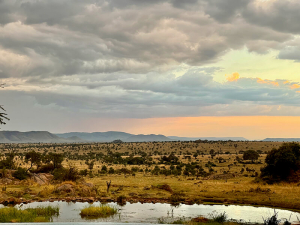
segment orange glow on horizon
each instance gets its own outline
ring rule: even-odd
[[[121,118],[123,119],[92,119],[88,121],[85,121],[85,129],[89,130],[86,132],[107,131],[119,131],[128,132],[134,134],[162,134],[168,136],[197,137],[243,137],[249,139],[263,139],[268,137],[279,138],[300,138],[300,131],[298,128],[300,125],[300,116],[238,116],[216,117],[209,117],[183,117],[161,118],[135,119]],[[99,130],[100,126],[103,130]]]

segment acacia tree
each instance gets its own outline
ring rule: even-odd
[[[8,119],[6,112],[5,114],[5,110],[1,104],[0,106],[0,112],[1,110],[0,115],[0,126],[2,124],[6,124],[5,121],[5,120],[9,120],[9,117]],[[0,87],[4,88],[3,87],[4,84],[0,84]]]
[[[5,108],[4,110],[3,106],[0,105],[0,110],[1,108],[2,112],[0,112],[0,124],[6,124],[5,121],[5,120],[9,120],[9,118],[8,118],[6,113],[3,112],[5,112]]]
[[[27,164],[30,160],[30,168],[28,168],[27,173],[32,168],[34,164],[38,166],[41,162],[42,157],[41,153],[33,151],[29,151],[31,152],[27,152],[25,155],[25,161]]]
[[[259,158],[259,155],[256,151],[252,150],[248,150],[244,152],[243,157],[244,160],[251,160],[252,162],[252,163]]]
[[[285,143],[277,149],[274,149],[269,152],[265,160],[266,164],[266,166],[265,167],[261,169],[262,174],[261,175],[263,178],[270,179],[270,181],[273,181],[288,180],[291,175],[295,172],[299,171],[300,169],[300,146],[298,143],[292,142],[294,143]]]

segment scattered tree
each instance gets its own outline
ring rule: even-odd
[[[268,179],[271,181],[275,181],[286,180],[295,172],[300,170],[300,145],[297,143],[292,142],[294,143],[285,143],[277,149],[273,149],[273,150],[269,152],[265,160],[265,161],[267,165],[263,168],[261,170],[261,176],[266,179]]]
[[[252,162],[252,163],[259,158],[259,155],[256,151],[252,150],[248,150],[244,152],[243,155],[243,159],[246,160],[251,160]]]

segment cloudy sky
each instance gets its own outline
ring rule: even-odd
[[[300,0],[115,0],[0,0],[0,82],[5,84],[5,88],[0,90],[0,102],[6,110],[11,120],[0,129],[25,131],[34,130],[46,130],[53,132],[83,131],[87,132],[116,130],[134,133],[152,133],[170,135],[202,137],[215,136],[243,136],[249,139],[271,137],[300,137]]]

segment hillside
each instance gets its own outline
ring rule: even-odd
[[[132,136],[134,135],[128,133],[122,132],[112,131],[108,131],[110,132],[95,132],[91,133],[79,132],[71,132],[69,133],[55,134],[59,137],[65,138],[69,138],[73,136],[83,139],[87,141],[96,142],[111,142],[111,141],[119,139],[123,141]]]
[[[36,143],[40,142],[45,143],[60,143],[83,142],[111,142],[115,140],[121,140],[124,142],[152,142],[175,141],[193,141],[201,139],[202,140],[212,140],[214,141],[221,140],[246,141],[247,139],[240,137],[196,137],[190,138],[191,137],[186,137],[168,136],[151,134],[147,135],[143,134],[136,135],[124,132],[113,131],[105,132],[95,132],[91,133],[79,132],[74,132],[57,134],[53,134],[47,131],[32,131],[28,132],[10,131],[0,131],[0,143]]]
[[[123,141],[128,142],[151,142],[156,141],[160,142],[165,141],[173,141],[173,140],[163,135],[156,135],[152,134],[148,135],[138,134],[140,135],[133,135],[125,140]]]
[[[93,142],[111,142],[115,140],[121,140],[124,142],[141,142],[162,141],[173,141],[173,140],[163,135],[158,135],[152,134],[148,135],[138,134],[140,135],[135,135],[123,132],[114,131],[110,131],[108,132],[96,132],[92,133],[78,132],[72,132],[68,133],[56,134],[58,136],[64,138],[68,138],[74,136],[75,136],[82,139]]]
[[[10,131],[0,131],[0,143],[36,143],[40,142],[45,143],[53,143],[74,142],[80,142],[85,141],[76,137],[68,138],[67,139],[59,137],[49,132],[45,131],[32,131],[28,132]]]

